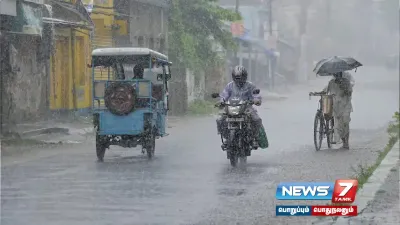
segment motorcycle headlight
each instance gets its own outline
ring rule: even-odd
[[[240,111],[240,106],[228,106],[227,108],[228,114],[233,115],[239,115]]]

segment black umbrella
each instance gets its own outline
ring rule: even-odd
[[[317,74],[324,76],[330,75],[334,73],[341,72],[354,69],[358,67],[362,66],[362,64],[353,58],[349,57],[344,57],[334,56],[332,57],[323,59],[319,61],[313,71]]]

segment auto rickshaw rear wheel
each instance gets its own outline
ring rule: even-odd
[[[112,113],[116,115],[120,115],[120,116],[129,114],[134,108],[136,100],[136,93],[134,87],[129,83],[113,82],[115,83],[112,83],[106,88],[104,97],[105,105],[110,111]]]
[[[100,135],[96,135],[96,154],[99,162],[103,162],[104,161],[104,157],[107,146],[107,145],[104,139]]]
[[[155,146],[156,138],[154,130],[153,132],[151,132],[146,136],[145,147],[147,153],[148,159],[152,159],[154,157],[155,151]]]

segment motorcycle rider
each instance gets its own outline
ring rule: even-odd
[[[236,97],[247,100],[253,100],[255,105],[261,105],[261,96],[253,94],[253,92],[256,88],[256,86],[247,80],[248,74],[246,69],[242,66],[236,66],[232,71],[232,82],[228,83],[220,95],[220,102],[215,105],[222,108],[224,100],[227,100],[231,97]],[[262,119],[258,115],[256,110],[252,106],[247,109],[252,121],[253,141],[253,147],[258,149],[259,132],[262,125]],[[223,127],[224,115],[221,115],[217,120],[217,129],[219,135],[223,132]],[[227,137],[224,134],[223,137]]]

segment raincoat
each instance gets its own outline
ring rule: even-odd
[[[261,102],[261,97],[259,94],[255,95],[252,93],[255,88],[256,90],[256,86],[250,82],[246,82],[240,89],[233,81],[229,83],[228,83],[220,95],[220,101],[228,100],[231,97],[236,97],[247,100],[248,99],[252,100],[257,101],[257,100]]]
[[[220,101],[222,102],[227,100],[232,97],[237,97],[242,99],[247,100],[249,99],[254,101],[258,101],[261,103],[262,99],[260,95],[258,94],[253,94],[253,90],[256,89],[256,86],[250,82],[247,81],[240,89],[233,81],[229,83],[228,83],[224,89],[220,94]],[[258,139],[259,133],[259,131],[262,125],[262,120],[258,115],[256,109],[252,107],[247,108],[247,109],[251,117],[251,119],[253,123],[253,129],[255,137]],[[223,116],[222,116],[217,119],[217,128],[219,133],[221,133]]]
[[[352,101],[352,94],[353,88],[355,84],[355,80],[351,74],[347,72],[344,72],[340,83],[334,78],[330,81],[328,86],[323,90],[329,94],[334,94],[333,101],[334,130],[335,137],[334,138],[336,142],[340,142],[344,138],[348,138],[349,130],[349,124],[351,120],[350,114],[353,110],[352,104],[351,99]]]

